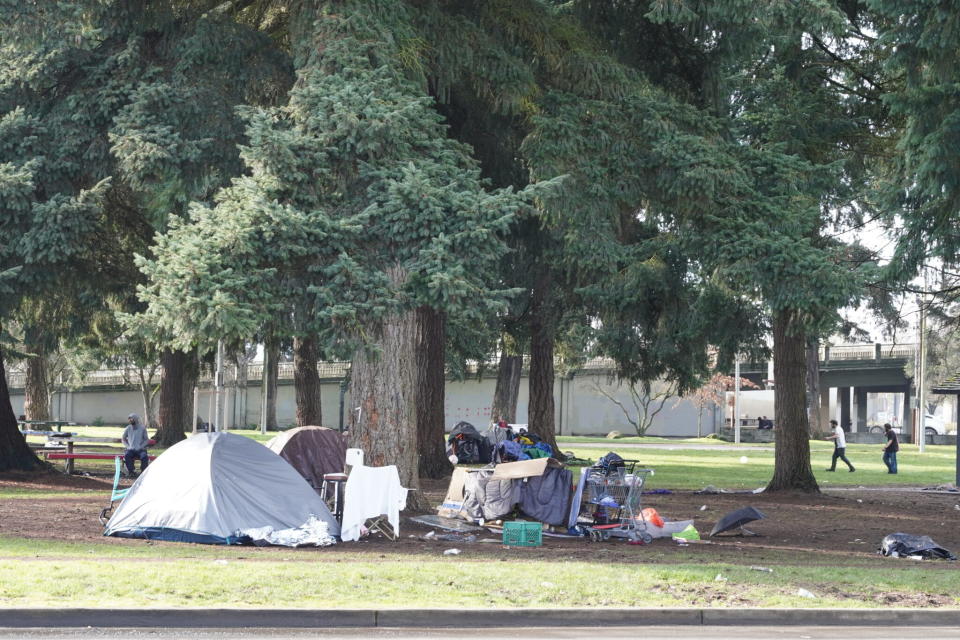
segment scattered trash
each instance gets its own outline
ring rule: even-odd
[[[432,527],[449,531],[466,532],[472,532],[481,531],[482,528],[471,524],[463,520],[435,515],[423,515],[408,518],[410,521]]]
[[[740,529],[740,535],[759,535],[744,528],[743,525],[749,522],[766,518],[764,514],[752,506],[748,506],[729,513],[722,517],[716,524],[711,531],[708,537],[736,528]]]
[[[555,584],[547,581],[545,581],[540,583],[540,586],[546,588],[551,588],[555,587]]]
[[[892,533],[883,538],[879,551],[882,555],[890,557],[898,557],[918,555],[922,558],[957,560],[956,556],[951,552],[935,543],[929,536],[921,536],[902,533]]]
[[[459,555],[461,552],[461,550],[456,548],[452,548],[444,551],[443,554],[445,556],[455,555]]]
[[[681,531],[672,534],[673,539],[678,540],[690,541],[693,540],[700,540],[700,536],[696,528],[691,524]]]
[[[742,464],[748,463],[748,457],[746,456],[741,456],[739,460]]]
[[[703,505],[698,509],[701,511],[705,511],[708,509],[707,505]]]
[[[727,493],[725,490],[719,489],[712,485],[708,485],[701,490],[693,492],[696,494],[714,494]]]
[[[954,509],[960,511],[960,504],[955,504],[954,507]]]
[[[435,531],[431,531],[426,534],[425,534],[424,538],[428,538],[426,539],[433,538],[436,534],[436,532]]]
[[[663,519],[653,507],[649,507],[641,510],[641,514],[644,521],[650,523],[659,528],[663,528],[665,523]]]
[[[927,491],[933,491],[955,493],[960,492],[960,490],[955,485],[951,483],[947,483],[930,487],[926,487],[920,490]]]
[[[771,573],[773,573],[773,569],[765,567],[759,566],[750,566],[749,569],[755,571]]]
[[[672,494],[672,490],[659,488],[658,489],[654,489],[646,491],[643,491],[643,494],[650,495],[668,495]]]
[[[450,533],[435,535],[436,540],[466,543],[471,543],[476,542],[477,536],[472,534]]]
[[[718,573],[713,581],[718,582],[726,582],[728,579],[720,574]]]
[[[817,597],[815,594],[803,588],[799,588],[796,594],[801,597],[812,599],[816,599]]]
[[[228,563],[228,561],[224,559],[219,559],[214,561],[214,564],[221,565],[227,565]]]
[[[859,503],[863,503],[863,500],[861,499],[857,499],[858,504]]]

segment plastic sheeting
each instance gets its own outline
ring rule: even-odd
[[[330,546],[336,543],[336,539],[329,533],[329,527],[323,519],[312,516],[304,524],[296,528],[277,530],[270,527],[242,530],[238,533],[249,539],[257,546],[265,546],[270,545],[294,547],[309,546]]]
[[[948,550],[938,545],[928,536],[923,536],[901,533],[893,533],[884,537],[881,543],[880,552],[885,556],[919,556],[929,559],[941,559],[956,560],[956,556]]]

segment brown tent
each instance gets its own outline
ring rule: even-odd
[[[322,486],[324,473],[343,473],[345,464],[346,437],[337,431],[328,428],[316,426],[304,426],[289,430],[271,439],[266,446],[286,460],[305,478],[310,485],[319,490]]]

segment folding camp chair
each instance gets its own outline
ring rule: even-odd
[[[101,510],[99,517],[101,524],[105,525],[109,519],[115,502],[122,500],[129,492],[130,488],[119,489],[118,487],[123,467],[123,456],[118,454],[115,458],[115,471],[110,501],[108,506]]]

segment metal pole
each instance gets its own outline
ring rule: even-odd
[[[216,425],[216,430],[221,430],[223,426],[224,411],[222,401],[224,399],[223,388],[223,357],[224,347],[222,339],[217,342],[216,364],[213,399],[215,403],[215,415],[213,424]]]
[[[925,389],[926,377],[926,358],[927,342],[925,334],[926,332],[926,318],[925,295],[922,295],[920,305],[920,335],[919,337],[920,349],[918,369],[918,388],[917,392],[918,406],[918,429],[917,440],[919,447],[919,453],[924,453],[925,449],[925,439],[926,393]],[[925,284],[924,289],[926,289],[926,272],[925,275]]]
[[[343,434],[344,428],[344,411],[345,395],[347,386],[346,379],[340,381],[339,386],[339,432]]]
[[[735,364],[734,417],[734,429],[735,443],[739,444],[741,439],[740,426],[740,406],[739,402],[740,390],[740,368],[739,357],[737,357]]]
[[[260,428],[261,434],[267,434],[267,390],[268,386],[267,377],[267,372],[269,364],[269,350],[264,342],[261,378],[261,409]]]
[[[193,389],[193,407],[191,419],[192,425],[192,433],[196,435],[197,429],[197,425],[198,403],[198,387],[195,382]]]

